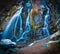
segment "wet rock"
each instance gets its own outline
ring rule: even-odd
[[[60,49],[60,40],[55,40],[57,41],[50,41],[47,43],[47,47],[51,48],[52,49],[56,49],[56,51],[59,47]]]
[[[40,41],[32,46],[27,47],[23,48],[22,48],[18,50],[14,53],[11,54],[44,54],[48,53],[47,50],[47,48],[41,48],[41,46],[42,42],[46,42],[43,40]]]
[[[60,30],[60,14],[58,14],[56,15],[57,19],[56,24],[57,25],[57,29]]]
[[[31,9],[30,16],[30,24],[33,29],[36,29],[43,26],[43,19],[41,13],[39,16],[39,11],[41,11],[37,9],[39,8],[34,8],[36,9]],[[41,18],[40,19],[40,17],[41,17]]]
[[[11,54],[34,54],[32,53],[37,54],[59,54],[60,52],[60,48],[59,50],[60,46],[60,41],[59,40],[53,41],[51,41],[51,39],[52,35],[50,36],[45,38],[41,40],[39,40],[35,42],[33,42],[33,45],[22,48]],[[55,34],[54,36],[56,36]],[[57,33],[58,33],[58,32],[57,31]]]
[[[60,51],[59,49],[60,47],[60,31],[55,32],[57,33],[52,34],[50,38],[51,39],[48,43],[47,41],[47,47],[51,49],[53,49],[53,51],[58,51],[56,52]]]
[[[60,40],[60,30],[57,32],[52,35],[51,35],[50,39],[51,37],[51,40],[55,41],[56,40]]]

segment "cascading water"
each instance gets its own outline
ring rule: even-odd
[[[19,41],[23,39],[23,40],[27,40],[26,39],[25,33],[26,34],[31,30],[30,23],[30,13],[31,5],[28,1],[28,3],[26,3],[27,8],[28,10],[27,9],[28,13],[25,24],[25,31],[21,34],[23,35],[20,35],[19,39],[15,40],[18,41]]]
[[[29,18],[30,14],[29,12],[28,15],[29,16],[27,16],[25,28],[26,28],[25,31],[24,31],[19,39],[16,40],[18,41],[24,39],[26,39],[25,36],[26,38],[25,34],[27,34],[30,30],[31,29],[30,24],[30,19],[29,21],[30,17]]]
[[[20,18],[20,32],[22,32],[22,20],[20,15],[22,12],[23,7],[21,7],[12,17],[6,27],[3,33],[2,37],[3,39],[7,38],[7,37],[11,31],[12,30],[14,29],[14,33],[15,34],[11,36],[15,37],[17,36],[13,36],[15,35],[16,27],[18,21]]]
[[[44,19],[44,28],[43,26],[44,35],[48,35],[49,37],[50,33],[48,28],[48,24],[49,14],[50,16],[49,12],[49,8],[46,6],[47,11],[45,16]]]
[[[30,31],[31,28],[30,28],[30,24],[29,24],[30,23],[29,21],[31,21],[29,20],[30,19],[30,8],[29,5],[31,6],[29,2],[26,5],[28,5],[27,7],[29,8],[28,10],[28,15],[26,19],[26,25],[25,25],[25,29],[23,33],[23,28],[22,28],[22,17],[21,17],[21,13],[22,13],[23,7],[19,8],[19,10],[12,17],[7,25],[3,33],[3,36],[2,37],[3,39],[6,39],[8,36],[13,36],[9,38],[12,39],[15,38],[16,39],[16,41],[20,41],[21,39],[24,39],[26,36],[24,35]],[[18,34],[18,37],[16,36],[17,24],[18,24],[18,20],[20,23],[19,24],[21,26],[19,27],[20,29],[19,29],[19,34]],[[13,31],[13,34],[11,34],[12,32],[11,31]],[[28,5],[29,4],[29,5]]]
[[[8,36],[12,36],[9,38],[11,39],[15,38],[17,42],[23,39],[27,40],[26,39],[26,34],[31,30],[30,21],[30,13],[31,5],[28,1],[28,3],[26,3],[26,5],[28,8],[27,9],[28,13],[25,24],[25,30],[23,31],[22,23],[22,19],[21,14],[23,10],[23,7],[20,7],[17,11],[12,17],[6,27],[3,33],[2,39],[6,39]],[[49,8],[46,6],[47,11],[45,16],[44,19],[44,26],[42,28],[43,32],[42,36],[43,36],[46,35],[44,36],[50,35],[48,28],[48,24],[49,12]],[[19,25],[20,27],[19,28],[19,32],[17,36],[16,33],[18,21],[19,21]],[[11,34],[12,32],[10,31],[13,31],[13,34]],[[28,4],[29,4],[29,5],[28,6]],[[41,31],[41,28],[40,29]]]

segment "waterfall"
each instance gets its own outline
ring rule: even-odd
[[[24,25],[25,29],[23,33],[22,21],[21,12],[22,14],[23,7],[20,7],[17,11],[11,18],[6,27],[3,33],[2,39],[6,39],[8,36],[12,36],[9,38],[11,39],[15,38],[17,40],[15,41],[20,41],[20,40],[25,38],[26,36],[25,35],[29,32],[31,28],[30,27],[30,6],[31,6],[29,2],[27,3],[26,4],[27,9],[28,13],[28,17],[27,15],[25,26]],[[19,29],[19,33],[17,37],[16,35],[17,25],[19,21],[19,27],[20,25]],[[12,33],[13,30],[13,35]],[[28,6],[28,4],[29,4],[29,5]],[[10,33],[11,33],[11,34],[10,35]]]
[[[30,23],[30,14],[28,9],[28,15],[26,19],[25,30],[22,34],[19,39],[16,40],[19,41],[23,39],[25,39],[26,36],[24,35],[26,34],[31,30]]]
[[[14,29],[13,33],[14,31],[14,35],[11,36],[14,36],[9,39],[13,39],[15,37],[17,40],[15,41],[19,41],[20,39],[24,39],[24,35],[30,31],[30,23],[29,25],[30,21],[29,18],[30,20],[30,13],[28,11],[28,15],[26,20],[25,31],[23,33],[22,22],[22,18],[20,14],[21,14],[23,8],[20,8],[13,16],[10,20],[5,29],[3,33],[2,39],[3,38],[4,39],[5,38],[9,35],[9,31],[10,33],[12,29]],[[20,23],[19,22],[20,25],[19,36],[18,40],[17,38],[15,34],[16,33],[16,29],[18,21],[19,19]]]
[[[13,37],[15,35],[17,22],[18,22],[19,18],[21,19],[20,15],[22,12],[23,7],[21,7],[12,17],[8,23],[3,33],[2,37],[3,39],[7,38],[7,37],[11,31],[13,29],[14,29],[14,33]],[[22,33],[22,28],[20,28],[20,29]],[[20,25],[23,23],[20,21],[21,22]]]
[[[50,35],[48,27],[48,22],[49,16],[50,14],[49,13],[49,9],[46,5],[47,10],[46,14],[44,18],[44,25],[43,30],[46,32],[43,32],[49,36]]]
[[[2,36],[2,39],[6,39],[8,36],[12,36],[9,38],[11,39],[15,38],[17,42],[21,40],[26,40],[27,35],[31,29],[30,22],[30,13],[31,5],[27,5],[30,4],[29,2],[26,4],[27,8],[28,14],[26,19],[24,29],[25,27],[24,31],[22,26],[23,22],[22,19],[21,14],[23,10],[23,7],[20,7],[14,15],[12,16],[5,29]],[[41,30],[39,31],[43,31],[43,35],[41,32],[42,36],[47,36],[48,35],[49,36],[50,35],[48,26],[49,12],[49,8],[46,6],[47,11],[45,16],[44,17],[44,26],[42,28],[38,28]],[[17,24],[19,24],[19,34],[17,35],[16,36]],[[13,35],[12,33],[13,30]],[[37,21],[37,23],[38,23],[38,22]],[[40,33],[39,32],[39,34],[40,34]]]

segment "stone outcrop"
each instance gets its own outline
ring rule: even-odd
[[[55,42],[53,38],[57,38],[58,36],[56,36],[59,35],[59,38],[60,36],[59,32],[60,34],[60,31],[59,31],[54,34],[50,36],[36,42],[36,44],[34,41],[33,45],[23,48],[20,49],[13,53],[11,54],[60,54],[60,48],[59,50],[60,46],[60,38],[59,40],[59,41],[55,40]],[[51,40],[52,38],[52,42]],[[56,35],[55,35],[55,34],[56,34]]]

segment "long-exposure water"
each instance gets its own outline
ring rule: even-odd
[[[11,39],[15,38],[17,42],[21,40],[21,39],[25,39],[27,33],[31,30],[30,21],[30,9],[26,10],[28,11],[28,13],[25,24],[25,30],[23,32],[22,21],[23,23],[22,19],[21,14],[23,10],[23,7],[20,7],[16,12],[11,18],[6,27],[3,33],[3,34],[2,38],[5,39],[9,36],[11,36],[10,39]],[[49,11],[50,11],[48,7],[46,6],[47,11],[45,16],[44,19],[44,26],[42,28],[43,32],[42,36],[43,36],[46,35],[44,36],[48,35],[49,37],[50,34],[48,26],[49,13]],[[19,22],[20,28],[19,26],[20,30],[19,28],[19,33],[20,34],[16,35],[17,26],[19,20]],[[13,35],[12,32],[11,31],[13,31]],[[27,3],[26,5],[28,5]],[[30,6],[31,6],[31,5],[30,4]],[[30,7],[29,6],[29,8],[30,8]]]

